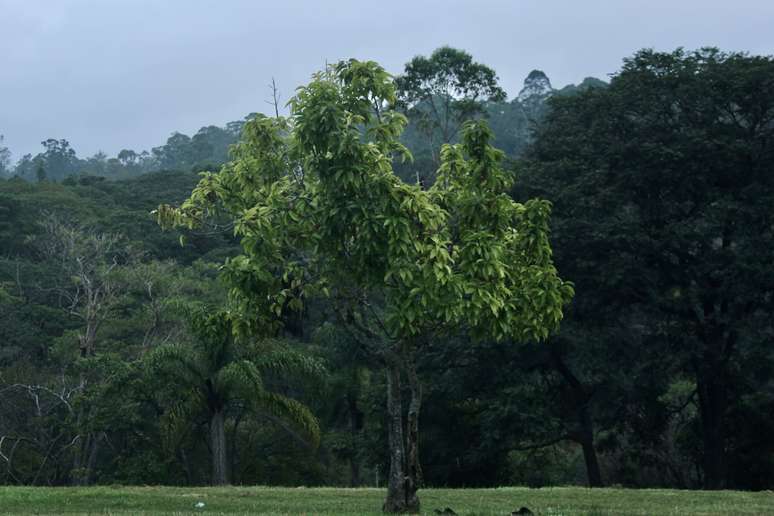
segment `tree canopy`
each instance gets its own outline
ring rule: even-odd
[[[732,379],[743,369],[760,367],[755,358],[766,354],[774,287],[769,246],[774,220],[769,206],[774,199],[774,181],[769,168],[774,159],[774,59],[707,50],[665,53],[644,50],[631,57],[606,89],[595,88],[578,95],[552,99],[550,112],[538,133],[524,177],[528,195],[541,194],[555,201],[557,217],[556,242],[561,265],[579,282],[578,311],[586,324],[627,325],[646,342],[660,343],[670,365],[679,364],[678,373],[694,382],[701,422],[703,482],[707,488],[722,488],[729,484],[728,449],[743,445],[730,430],[734,418],[728,409],[732,397],[744,396],[746,389]]]

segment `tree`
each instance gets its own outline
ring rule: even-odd
[[[175,396],[183,395],[166,414],[167,432],[174,437],[203,415],[207,420],[212,458],[212,485],[228,484],[228,467],[225,424],[226,418],[246,411],[267,417],[284,424],[288,423],[302,432],[315,447],[319,442],[319,427],[316,419],[306,406],[293,399],[265,389],[264,375],[268,373],[301,374],[319,378],[324,374],[320,363],[275,342],[263,341],[251,345],[235,342],[232,324],[227,314],[219,313],[207,316],[201,313],[192,318],[192,328],[196,338],[192,345],[167,345],[156,348],[145,358],[151,373],[176,386]]]
[[[89,363],[99,368],[100,362],[95,360],[98,342],[98,332],[114,311],[125,287],[116,278],[116,271],[134,259],[131,249],[122,243],[120,235],[100,233],[75,225],[65,223],[49,213],[41,223],[44,238],[40,244],[43,256],[59,265],[63,282],[55,287],[69,315],[79,320],[81,325],[77,332],[78,354],[80,359],[84,359],[75,390],[85,391],[90,385]],[[73,413],[79,440],[73,459],[73,480],[77,483],[88,483],[100,443],[104,436],[103,432],[93,432],[88,423],[91,407],[89,402],[82,402]]]
[[[138,154],[134,151],[129,149],[123,149],[117,154],[117,158],[123,166],[131,166],[136,164],[139,158]]]
[[[75,150],[71,148],[69,142],[64,139],[57,140],[50,138],[40,143],[45,147],[44,153],[40,153],[34,158],[39,164],[38,170],[44,170],[47,177],[51,180],[60,180],[79,171],[81,161],[77,158]]]
[[[101,233],[63,222],[49,213],[41,223],[45,238],[41,242],[41,249],[45,257],[59,263],[65,282],[57,288],[70,315],[82,321],[84,328],[78,333],[79,353],[81,357],[95,356],[98,331],[116,305],[123,286],[116,280],[114,272],[117,268],[131,260],[131,249],[121,243],[121,236]]]
[[[10,175],[11,171],[10,167],[11,159],[11,153],[9,149],[3,144],[4,136],[0,133],[0,177],[6,176]]]
[[[32,179],[35,175],[35,166],[32,155],[28,153],[22,156],[17,162],[14,169],[15,175],[22,178],[28,179]]]
[[[473,61],[472,56],[464,51],[446,46],[436,49],[429,58],[418,55],[405,65],[404,73],[396,78],[397,95],[401,106],[427,139],[436,167],[439,162],[438,150],[442,144],[452,142],[458,135],[463,123],[468,120],[486,115],[486,103],[504,101],[507,95],[498,84],[498,79],[494,70],[482,64]]]
[[[191,168],[194,164],[194,159],[191,138],[184,134],[175,131],[167,140],[166,144],[152,149],[152,154],[155,161],[162,170],[186,170]]]
[[[227,161],[229,146],[234,143],[239,136],[239,132],[243,122],[230,122],[225,128],[214,126],[203,127],[192,137],[176,132],[169,137],[165,145],[152,149],[152,155],[158,167],[165,170],[189,170],[193,167],[219,165]],[[125,160],[131,157],[127,154],[123,154]]]
[[[627,60],[608,88],[594,88],[573,97],[555,98],[537,137],[522,176],[530,194],[539,193],[553,200],[556,205],[558,262],[571,268],[586,324],[600,324],[599,315],[611,312],[585,309],[614,302],[614,326],[628,325],[649,348],[659,345],[662,367],[673,367],[696,388],[701,447],[698,455],[705,489],[729,487],[729,454],[748,446],[729,433],[730,424],[743,424],[734,401],[755,390],[752,370],[771,370],[771,358],[766,348],[774,299],[774,272],[769,261],[773,222],[770,206],[774,198],[774,177],[769,172],[774,153],[774,58],[706,50],[660,53],[645,49]],[[649,357],[640,351],[639,361]]]
[[[407,119],[393,108],[397,100],[394,83],[377,63],[352,60],[338,63],[320,73],[291,100],[291,119],[258,117],[245,124],[244,140],[234,148],[234,159],[215,174],[205,174],[189,199],[178,208],[163,205],[156,211],[161,224],[195,227],[217,212],[232,218],[244,254],[225,263],[224,273],[232,288],[232,301],[239,314],[238,330],[274,334],[282,325],[282,314],[302,307],[306,300],[319,296],[327,297],[340,323],[364,353],[386,370],[388,445],[391,459],[385,512],[417,511],[422,477],[419,459],[419,418],[422,396],[415,360],[424,343],[463,326],[473,334],[494,338],[543,339],[557,326],[573,288],[561,280],[552,264],[548,236],[549,203],[536,200],[516,204],[505,194],[510,179],[500,166],[503,155],[488,144],[492,134],[482,121],[466,125],[461,144],[442,147],[438,182],[429,190],[402,182],[392,171],[393,156],[410,156],[398,139]],[[404,380],[410,395],[407,410],[402,399]]]
[[[36,178],[38,182],[42,182],[46,180],[47,178],[47,174],[44,166],[41,160],[37,163],[36,170]]]

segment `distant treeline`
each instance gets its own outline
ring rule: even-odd
[[[32,181],[43,180],[60,181],[72,176],[97,176],[113,179],[125,179],[149,172],[163,170],[195,170],[215,169],[229,159],[229,147],[238,141],[245,122],[254,117],[254,112],[237,121],[232,121],[221,127],[211,125],[203,127],[192,136],[175,131],[164,145],[141,151],[124,149],[112,157],[101,151],[88,158],[80,158],[67,139],[49,138],[41,142],[44,150],[35,155],[25,154],[13,164],[11,160],[11,151],[3,145],[3,139],[0,135],[0,177],[18,177]],[[592,87],[607,84],[597,78],[586,78],[579,86],[569,85],[559,90],[553,90],[547,77],[541,71],[534,71],[525,81],[525,86],[520,95],[509,101],[487,102],[486,113],[496,134],[499,147],[512,156],[518,156],[528,143],[532,126],[543,114],[546,99],[554,94],[566,95]],[[404,139],[420,162],[431,153],[427,143],[421,136],[415,123],[405,132]]]
[[[249,119],[250,114],[244,120],[227,123],[225,127],[209,126],[201,128],[193,137],[177,132],[173,133],[164,145],[154,148],[150,151],[137,152],[127,149],[122,150],[113,158],[101,152],[87,158],[80,158],[67,140],[50,138],[40,142],[45,149],[36,155],[26,154],[19,159],[15,166],[11,167],[7,158],[4,165],[0,159],[0,172],[7,176],[17,176],[26,180],[39,181],[45,180],[58,181],[75,176],[96,176],[114,179],[124,179],[137,176],[144,173],[161,170],[190,170],[196,167],[204,168],[220,165],[228,159],[228,147],[238,141],[244,122]],[[6,148],[6,156],[10,155]]]

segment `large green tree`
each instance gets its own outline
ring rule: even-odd
[[[319,295],[327,297],[340,321],[360,348],[387,370],[387,426],[391,462],[385,512],[419,510],[417,491],[422,481],[418,447],[421,387],[416,370],[416,355],[428,339],[435,339],[454,328],[464,327],[474,334],[496,338],[543,339],[556,327],[573,289],[559,278],[552,264],[548,236],[549,203],[539,200],[518,204],[508,197],[509,178],[499,165],[504,155],[490,146],[491,131],[482,122],[467,124],[461,144],[443,146],[437,184],[429,190],[402,182],[392,171],[392,159],[408,154],[398,139],[407,119],[393,108],[398,98],[391,77],[375,63],[350,60],[330,67],[301,89],[291,101],[291,119],[257,118],[246,125],[244,139],[234,150],[234,159],[217,174],[206,174],[189,199],[177,209],[162,205],[157,212],[162,224],[197,226],[213,213],[224,212],[232,217],[245,254],[225,263],[225,275],[232,285],[232,301],[243,316],[241,330],[275,333],[286,310],[300,308],[306,299]],[[410,396],[407,409],[401,399],[405,380]]]
[[[595,88],[576,96],[553,99],[547,118],[537,134],[523,178],[529,195],[538,193],[552,199],[556,207],[558,260],[578,283],[577,314],[588,339],[592,327],[603,328],[606,335],[634,335],[630,343],[660,350],[661,369],[669,368],[693,384],[699,413],[700,462],[703,486],[717,490],[733,483],[728,472],[735,468],[740,479],[745,474],[727,460],[752,444],[742,441],[744,420],[755,420],[754,412],[739,412],[743,406],[769,407],[771,403],[756,395],[756,378],[772,370],[770,317],[774,308],[774,270],[771,266],[774,188],[774,58],[706,50],[663,53],[645,50],[628,59],[607,89]],[[657,360],[643,348],[631,360]],[[583,333],[574,333],[572,340],[581,342]]]

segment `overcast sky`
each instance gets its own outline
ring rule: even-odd
[[[202,125],[222,125],[253,111],[267,111],[268,84],[274,76],[286,101],[294,89],[326,63],[349,57],[376,60],[393,73],[399,73],[407,60],[446,44],[467,50],[477,60],[495,68],[510,98],[518,94],[525,76],[535,67],[545,71],[556,88],[591,76],[605,78],[620,67],[622,58],[645,46],[663,50],[708,46],[774,55],[774,0],[556,0],[445,1],[229,0],[0,0],[0,130],[16,161],[23,153],[39,153],[41,139],[66,137],[82,158],[101,150],[113,155],[123,148],[141,150],[162,144],[174,130],[192,134]]]

